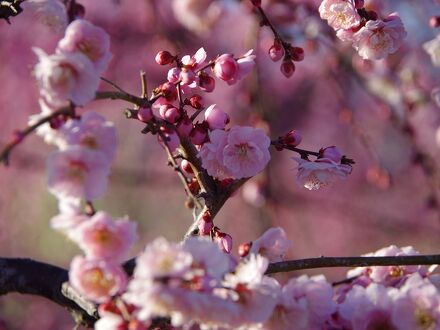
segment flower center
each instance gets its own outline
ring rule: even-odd
[[[70,160],[68,166],[68,176],[72,179],[74,179],[79,180],[83,178],[84,172],[88,171],[87,165],[83,162],[78,160]]]
[[[417,323],[421,328],[422,329],[429,329],[434,323],[435,325],[435,321],[431,314],[427,313],[429,312],[425,310],[420,308],[417,308],[415,312],[415,316]]]

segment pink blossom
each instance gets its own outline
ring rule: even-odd
[[[70,120],[60,129],[60,133],[63,135],[63,139],[58,142],[58,146],[63,150],[68,148],[74,145],[78,145],[88,149],[102,152],[107,158],[110,163],[113,159],[115,154],[117,143],[117,139],[116,130],[113,123],[107,120],[102,116],[94,112],[86,112],[78,119]]]
[[[102,72],[105,71],[112,56],[110,52],[110,40],[109,36],[102,28],[98,27],[87,21],[82,19],[78,19],[70,23],[65,32],[65,37],[58,42],[57,52],[66,53],[71,53],[80,52],[89,58],[94,64],[98,72]]]
[[[137,239],[136,228],[136,223],[125,218],[114,221],[110,215],[104,212],[98,212],[87,221],[80,224],[72,233],[71,237],[80,247],[85,253],[87,258],[92,259],[103,259],[117,261],[123,261],[127,256],[129,250]]]
[[[183,64],[186,68],[191,70],[195,70],[201,67],[205,61],[207,57],[207,54],[204,48],[202,46],[193,56],[187,55],[183,56],[181,60]]]
[[[167,74],[167,79],[170,83],[174,84],[178,82],[180,78],[181,69],[174,67],[169,70]]]
[[[401,45],[406,34],[403,24],[399,16],[395,13],[393,13],[384,20],[380,20],[368,21],[365,26],[353,35],[353,46],[358,52],[363,59],[376,60],[384,58],[389,54],[395,53]]]
[[[286,253],[293,243],[288,239],[284,230],[279,227],[268,229],[263,235],[253,242],[249,253],[259,254],[267,258],[271,262],[275,262],[282,261]]]
[[[341,162],[343,155],[341,151],[336,147],[334,146],[329,146],[331,147],[327,147],[320,150],[320,158],[323,158],[328,159],[334,162],[339,163]]]
[[[109,313],[107,313],[101,317],[100,318],[94,325],[94,329],[97,330],[117,330],[126,329],[125,326],[125,321],[121,315]]]
[[[65,5],[58,0],[26,0],[23,4],[25,10],[29,9],[34,11],[39,20],[45,25],[57,32],[60,32],[64,30],[68,23],[67,11]]]
[[[80,53],[56,54],[50,56],[40,49],[34,47],[34,50],[40,60],[35,67],[35,74],[40,90],[40,94],[51,104],[58,106],[62,106],[69,100],[80,106],[84,105],[94,99],[99,83],[99,75],[93,66],[92,62],[84,55]]]
[[[78,290],[79,293],[88,299],[100,303],[107,301],[113,296],[124,291],[127,283],[127,277],[123,269],[115,263],[101,260],[90,260],[80,256],[76,256],[71,262],[69,274],[69,280],[74,289]]]
[[[211,130],[218,129],[224,129],[227,123],[228,125],[230,118],[229,117],[227,113],[217,107],[215,103],[206,109],[204,114],[206,122],[208,123],[209,127]]]
[[[383,329],[400,329],[392,322],[391,315],[395,297],[397,293],[397,289],[384,287],[383,285],[372,283],[366,288],[356,284],[347,294],[344,302],[339,305],[339,312],[342,317],[349,322],[354,330]]]
[[[234,126],[228,133],[227,140],[227,144],[224,149],[223,154],[223,163],[229,173],[236,179],[245,178],[254,176],[263,170],[266,166],[270,159],[269,148],[270,144],[270,140],[263,130],[245,126]]]
[[[107,187],[109,168],[108,160],[103,153],[97,151],[93,151],[77,146],[65,150],[54,152],[49,156],[47,164],[48,170],[48,184],[50,192],[60,198],[83,198],[87,200],[92,200],[101,197],[104,193]]]
[[[324,0],[319,7],[319,11],[321,19],[327,20],[329,25],[336,30],[343,29],[345,30],[359,26],[361,21],[360,17],[355,7],[354,0]]]
[[[199,152],[199,156],[202,161],[202,166],[207,170],[208,174],[212,176],[221,180],[232,176],[229,171],[224,164],[224,159],[223,152],[227,144],[228,138],[228,133],[222,130],[214,130],[209,133],[209,142],[204,143]]]
[[[328,159],[322,158],[313,162],[300,158],[293,158],[298,164],[298,169],[297,180],[301,185],[310,190],[316,190],[328,185],[339,179],[344,179],[351,173],[352,169],[351,165],[339,164]]]
[[[435,330],[440,328],[440,291],[427,279],[423,279],[419,274],[415,273],[406,281],[404,286],[400,288],[399,293],[394,303],[392,315],[392,319],[395,324],[397,329],[402,330],[418,330],[431,329]]]
[[[238,70],[238,66],[237,62],[232,54],[224,54],[220,56],[215,60],[215,64],[213,68],[213,72],[216,77],[225,81],[228,81],[234,79],[235,75],[236,75]]]
[[[336,305],[333,299],[333,292],[332,288],[323,275],[316,276],[309,278],[306,274],[297,278],[293,278],[282,288],[282,292],[277,304],[271,317],[263,328],[269,330],[275,329],[280,330],[288,330],[292,329],[299,330],[319,330],[323,329],[325,323],[336,310]]]
[[[134,274],[135,278],[150,279],[165,277],[179,276],[183,275],[187,271],[188,271],[193,261],[191,254],[178,244],[170,243],[164,238],[161,237],[156,239],[151,243],[147,245],[145,249],[136,259],[136,266]]]
[[[72,233],[83,223],[87,222],[89,218],[86,214],[77,214],[61,213],[53,217],[52,217],[50,222],[52,228],[61,232],[66,235],[70,238]]]
[[[429,54],[431,58],[431,62],[436,66],[440,66],[440,37],[438,34],[437,37],[429,41],[424,43],[423,46],[424,50]]]

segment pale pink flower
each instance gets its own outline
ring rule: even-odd
[[[182,64],[188,69],[195,70],[201,67],[204,63],[207,57],[207,53],[203,47],[201,47],[193,56],[187,55],[183,56],[181,60]]]
[[[208,124],[210,129],[212,130],[219,129],[224,129],[226,125],[227,124],[228,124],[230,119],[229,118],[228,114],[216,106],[216,104],[213,104],[206,109],[204,114],[205,120]]]
[[[68,53],[80,52],[89,58],[94,64],[98,72],[102,72],[105,71],[112,56],[110,52],[110,40],[109,36],[102,28],[98,27],[87,21],[82,19],[78,19],[70,23],[65,32],[65,37],[58,42],[57,52]]]
[[[28,0],[23,3],[23,8],[26,10],[30,9],[30,10],[34,11],[39,20],[45,25],[57,32],[60,32],[64,30],[68,23],[68,19],[67,15],[66,6],[58,0]]]
[[[326,186],[332,183],[338,179],[344,179],[352,172],[352,166],[345,164],[339,164],[328,159],[322,158],[313,162],[300,158],[293,158],[298,164],[298,169],[297,180],[301,185],[310,190],[316,190]]]
[[[118,264],[101,260],[90,260],[80,256],[76,256],[71,262],[69,274],[69,280],[73,288],[86,298],[99,303],[105,302],[115,295],[124,291],[127,284],[127,277],[123,269]]]
[[[440,37],[438,34],[437,37],[429,41],[424,43],[423,46],[424,50],[430,55],[432,63],[436,66],[440,66]]]
[[[94,325],[94,330],[118,330],[125,329],[126,322],[125,321],[121,315],[109,313],[107,313],[101,317],[100,318]]]
[[[69,100],[80,106],[84,105],[94,99],[99,83],[99,76],[92,63],[86,56],[80,53],[74,53],[47,55],[42,49],[34,48],[34,50],[40,60],[35,67],[35,74],[40,90],[40,94],[51,104],[55,106],[62,106]]]
[[[53,152],[49,157],[47,162],[48,172],[48,184],[50,192],[60,198],[83,198],[87,200],[92,200],[101,197],[104,193],[107,187],[109,168],[109,164],[107,159],[102,152],[93,151],[77,146],[62,151]]]
[[[399,293],[393,305],[392,319],[395,324],[397,329],[402,330],[435,330],[440,329],[440,291],[430,282],[428,278],[424,279],[418,274],[414,273],[405,283],[405,285],[400,288]]]
[[[50,223],[52,228],[61,232],[66,235],[70,238],[73,232],[82,224],[88,221],[89,217],[84,214],[77,214],[61,213],[51,218]]]
[[[336,30],[342,29],[347,30],[356,27],[360,25],[361,19],[355,7],[354,0],[323,0],[319,8],[320,17],[325,20],[327,20],[329,25]]]
[[[92,259],[103,259],[117,261],[123,261],[127,256],[129,250],[137,239],[136,228],[136,223],[125,218],[114,221],[110,215],[101,211],[91,217],[90,220],[84,222],[77,226],[70,236],[72,240],[76,242],[85,253],[87,258]]]
[[[346,296],[344,302],[339,305],[339,314],[351,325],[353,330],[384,329],[397,330],[396,324],[393,323],[391,317],[394,300],[398,290],[394,288],[388,288],[380,284],[372,283],[366,289],[362,286],[358,285],[353,286]]]
[[[68,148],[74,145],[78,145],[91,150],[102,152],[107,158],[110,163],[113,159],[115,154],[117,143],[117,139],[116,130],[113,123],[107,120],[102,116],[94,112],[86,112],[78,119],[74,119],[70,120],[60,129],[60,133],[63,135],[63,139],[58,141],[59,148],[63,150]]]
[[[228,133],[222,130],[218,130],[209,131],[209,142],[204,143],[200,150],[198,155],[201,159],[203,168],[207,170],[208,174],[212,176],[221,180],[232,176],[227,169],[224,164],[224,159],[223,152],[227,144],[228,138]]]
[[[184,250],[182,246],[174,243],[170,243],[161,237],[156,239],[151,243],[147,245],[145,249],[136,259],[136,266],[134,274],[135,278],[151,279],[176,276],[182,276],[187,271],[188,271],[193,261],[193,259],[190,253]]]
[[[395,12],[383,20],[368,21],[360,30],[353,35],[353,46],[358,52],[363,59],[376,60],[384,58],[388,55],[396,52],[401,45],[406,34],[403,24],[399,16]]]
[[[236,179],[246,178],[254,176],[263,170],[266,166],[270,159],[269,148],[270,144],[270,140],[263,130],[245,126],[234,126],[228,133],[227,140],[227,144],[223,152],[223,163],[229,173]]]
[[[282,292],[277,304],[271,317],[263,328],[269,330],[275,329],[280,330],[321,330],[326,322],[336,310],[336,304],[333,300],[333,292],[332,288],[323,275],[314,276],[310,278],[305,274],[297,278],[293,278],[282,288]]]
[[[253,242],[249,253],[259,254],[267,258],[271,262],[278,262],[283,260],[286,253],[293,243],[288,239],[286,234],[284,230],[279,227],[268,229],[263,235]]]

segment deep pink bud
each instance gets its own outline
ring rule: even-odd
[[[177,98],[177,92],[176,87],[174,84],[167,82],[169,83],[165,83],[160,86],[160,90],[163,94],[165,99],[169,102],[172,102],[176,100]]]
[[[300,47],[291,47],[290,52],[291,52],[291,56],[293,61],[297,61],[298,62],[304,60],[304,49]]]
[[[151,108],[148,106],[144,106],[140,108],[137,114],[138,119],[143,122],[147,122],[151,120],[153,118],[153,114]]]
[[[208,140],[208,125],[205,121],[201,123],[197,123],[191,132],[190,135],[191,142],[195,144],[196,145],[200,145],[204,143]]]
[[[172,124],[176,123],[180,116],[179,110],[173,106],[168,104],[165,104],[160,107],[159,112],[162,118]]]
[[[203,106],[204,101],[201,95],[195,94],[189,100],[190,105],[197,110],[202,108]]]
[[[298,130],[292,130],[282,137],[282,142],[287,145],[293,146],[294,147],[298,146],[301,142],[302,141],[302,137]]]
[[[156,63],[157,63],[160,65],[165,65],[170,64],[174,61],[174,57],[173,56],[170,52],[166,51],[159,51],[156,56],[155,59]]]
[[[190,162],[185,159],[183,159],[181,163],[181,167],[185,172],[189,174],[193,174],[194,173],[192,168]]]
[[[321,149],[319,152],[320,156],[319,158],[324,158],[329,159],[337,163],[339,163],[341,160],[343,155],[339,149],[335,146],[332,146]]]
[[[200,185],[196,178],[193,178],[191,182],[188,185],[188,187],[191,193],[195,195],[199,193],[200,191]]]
[[[220,109],[214,104],[207,108],[204,115],[205,115],[205,120],[208,124],[210,129],[212,130],[217,129],[224,129],[227,123],[228,124],[230,120],[229,115],[224,112],[224,111]]]
[[[277,40],[275,40],[274,44],[270,47],[269,52],[268,52],[271,59],[271,60],[275,62],[281,60],[285,54],[284,49],[281,43]]]
[[[220,232],[216,232],[214,239],[219,246],[224,252],[229,253],[231,252],[233,243],[232,238],[231,236],[225,233]]]
[[[435,28],[439,27],[440,25],[440,16],[434,16],[430,18],[429,23],[430,27]]]
[[[289,60],[284,60],[282,64],[281,65],[280,69],[283,75],[287,78],[291,77],[293,74],[295,70],[295,66],[293,62]]]
[[[177,125],[176,129],[178,133],[181,137],[189,137],[190,134],[193,128],[193,124],[189,117],[186,115],[184,115]]]
[[[212,229],[213,229],[213,225],[212,218],[208,212],[205,212],[200,220],[199,219],[198,227],[200,235],[204,236],[205,235],[209,235]]]
[[[237,62],[232,54],[224,54],[220,56],[215,60],[215,64],[213,70],[214,74],[219,78],[225,81],[228,81],[234,78],[237,73],[238,69],[238,65]]]
[[[12,143],[17,144],[22,142],[25,136],[21,131],[17,130],[15,130],[12,134]]]
[[[249,243],[244,243],[239,246],[238,248],[238,252],[241,258],[242,257],[246,257],[249,253],[252,246],[252,242],[247,242]]]
[[[215,79],[213,78],[209,75],[203,72],[199,74],[199,87],[204,91],[209,93],[213,91],[215,88]]]

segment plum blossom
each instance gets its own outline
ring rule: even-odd
[[[224,149],[223,154],[223,162],[229,173],[236,179],[252,177],[262,171],[266,166],[270,159],[269,148],[270,144],[270,140],[263,130],[245,126],[234,126],[228,133],[227,140],[227,144]]]
[[[250,73],[255,65],[255,59],[256,57],[253,53],[252,49],[236,60],[232,54],[224,54],[218,57],[215,61],[214,67],[212,69],[215,76],[220,79],[226,81],[229,85],[233,85],[239,80],[240,80]]]
[[[86,56],[80,53],[72,53],[48,55],[42,50],[38,48],[33,48],[38,57],[39,61],[35,67],[35,74],[40,90],[41,96],[45,98],[47,102],[55,106],[63,106],[67,101],[71,101],[77,105],[82,106],[94,99],[99,83],[99,75],[92,63]]]
[[[58,0],[26,0],[23,5],[25,9],[29,9],[35,12],[39,20],[45,25],[57,32],[60,32],[64,30],[68,23],[67,11],[65,5]]]
[[[227,144],[228,140],[228,133],[222,130],[217,129],[209,132],[209,142],[204,143],[199,152],[199,156],[202,161],[202,166],[207,170],[208,174],[212,176],[221,180],[232,176],[229,171],[224,164],[224,159],[223,152]]]
[[[136,223],[125,218],[114,221],[110,215],[101,211],[91,217],[90,220],[83,222],[76,227],[70,236],[80,247],[85,253],[87,258],[92,259],[103,259],[117,261],[123,261],[126,257],[129,250],[137,239],[136,228]]]
[[[90,260],[80,256],[76,256],[71,262],[69,274],[69,280],[74,289],[78,290],[78,292],[88,299],[100,303],[107,301],[113,296],[124,291],[127,284],[127,277],[123,269],[115,263],[101,260]]]
[[[347,30],[359,26],[362,20],[356,10],[354,0],[324,0],[319,7],[319,11],[321,19],[327,20],[329,25],[336,30],[342,29]]]
[[[370,20],[357,32],[353,36],[353,46],[358,52],[363,59],[376,60],[384,58],[388,55],[396,52],[401,45],[407,34],[400,18],[397,13],[393,13],[383,20]]]
[[[102,116],[94,112],[85,112],[79,119],[69,120],[59,131],[63,138],[59,140],[57,144],[62,151],[72,146],[77,145],[92,150],[102,152],[107,158],[110,163],[113,159],[115,154],[117,143],[117,139],[116,130],[113,123],[107,120]]]
[[[291,247],[292,243],[287,237],[286,233],[282,228],[278,227],[274,227],[267,230],[263,235],[253,242],[249,253],[259,254],[267,258],[271,262],[278,262],[283,260],[284,256],[289,248]]]
[[[430,55],[432,63],[436,66],[440,66],[440,37],[438,34],[437,37],[429,41],[424,43],[423,46],[424,50]]]
[[[65,37],[58,42],[57,53],[71,53],[80,52],[89,58],[94,64],[97,71],[101,73],[107,68],[108,64],[112,57],[110,50],[110,40],[109,36],[102,28],[98,27],[87,21],[82,19],[78,19],[70,23],[65,32]]]
[[[399,291],[394,288],[388,288],[380,284],[372,283],[366,288],[356,284],[348,293],[343,303],[339,305],[339,312],[342,317],[349,322],[354,330],[381,329],[390,329],[395,330],[400,329],[393,322],[391,316],[395,297]]]
[[[216,104],[213,104],[206,109],[204,114],[206,122],[208,123],[209,127],[211,130],[220,129],[224,129],[226,125],[227,124],[228,124],[230,119],[229,118],[228,114],[216,106]]]
[[[318,330],[323,329],[325,323],[336,310],[336,303],[332,300],[333,292],[332,288],[323,275],[314,276],[310,278],[306,275],[291,279],[282,289],[282,292],[272,315],[270,319],[264,324],[263,329],[272,330],[272,329],[283,330],[288,330],[292,329],[299,330]]]
[[[53,217],[52,217],[50,222],[52,228],[61,232],[69,237],[80,225],[88,221],[89,217],[87,215],[78,213],[78,214],[61,213]]]
[[[427,278],[423,279],[419,274],[415,273],[410,277],[400,289],[394,303],[392,319],[395,324],[397,329],[405,330],[440,329],[440,292]]]
[[[83,198],[87,200],[92,200],[101,197],[104,193],[107,187],[109,168],[108,160],[103,153],[86,149],[78,146],[75,146],[63,151],[57,151],[51,154],[47,161],[48,173],[48,181],[49,191],[59,198]]]
[[[318,159],[313,162],[300,158],[293,158],[298,164],[298,169],[297,180],[301,185],[310,190],[317,190],[332,183],[338,179],[344,179],[351,173],[352,169],[351,165],[337,163],[329,159],[324,158]]]

